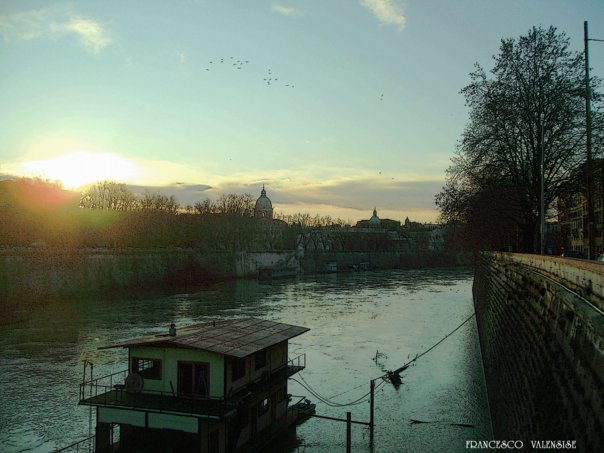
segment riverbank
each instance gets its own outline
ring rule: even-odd
[[[204,284],[240,278],[256,278],[260,268],[296,268],[299,274],[309,275],[322,272],[326,263],[337,263],[337,268],[341,271],[357,270],[362,262],[365,268],[382,269],[454,266],[468,264],[468,260],[445,252],[320,252],[306,253],[296,250],[273,252],[202,252],[196,249],[174,248],[139,249],[132,248],[120,249],[99,248],[83,249],[75,248],[71,249],[44,247],[0,248],[0,297],[3,323],[10,322],[10,318],[23,300],[39,300],[44,298],[109,297],[133,292],[146,292],[176,288],[197,287]]]

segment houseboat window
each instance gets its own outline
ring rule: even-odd
[[[245,359],[233,359],[232,364],[232,381],[234,381],[239,379],[245,376],[246,373],[245,368]]]
[[[137,373],[142,377],[146,379],[159,380],[162,378],[161,371],[161,359],[138,358],[134,357],[132,360],[132,372]]]
[[[178,391],[180,395],[209,397],[209,364],[196,362],[178,362]]]
[[[258,370],[265,367],[266,365],[266,350],[262,350],[262,351],[257,352],[254,357],[255,357],[255,370]]]
[[[260,403],[258,411],[258,416],[260,416],[268,412],[269,408],[269,402],[268,398],[266,398]]]

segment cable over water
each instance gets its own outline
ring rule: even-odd
[[[294,378],[289,378],[296,382],[312,394],[317,399],[327,405],[333,407],[343,407],[356,405],[361,403],[369,396],[371,392],[366,393],[357,399],[350,402],[344,403],[333,401],[333,398],[343,395],[368,384],[365,382],[345,391],[329,397],[323,396],[307,382],[301,373],[298,374],[302,382]],[[387,382],[391,381],[393,374],[397,376],[401,372],[413,363],[433,350],[450,337],[468,322],[475,317],[475,313],[473,313],[454,329],[433,345],[407,362],[402,365],[394,371],[387,372],[382,375],[375,378],[372,380],[383,380],[375,387],[374,391],[379,388]]]

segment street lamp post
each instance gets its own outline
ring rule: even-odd
[[[543,255],[545,254],[545,214],[544,191],[544,181],[545,177],[544,168],[544,115],[540,115],[540,185],[540,254]]]
[[[594,258],[595,244],[594,230],[595,224],[594,217],[594,210],[592,192],[592,170],[591,147],[591,94],[589,68],[589,50],[588,45],[589,41],[595,41],[604,42],[604,40],[588,38],[588,22],[584,20],[584,41],[585,63],[585,82],[586,136],[586,165],[587,179],[586,177],[587,191],[586,201],[587,203],[587,224],[588,246],[588,259]]]

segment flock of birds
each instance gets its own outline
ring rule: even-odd
[[[236,67],[236,69],[241,70],[244,65],[249,63],[249,61],[247,60],[240,60],[240,59],[236,61],[230,61],[230,63],[227,59],[227,64],[231,64],[231,65]],[[219,63],[217,59],[216,63],[224,64],[225,58],[219,58]],[[210,62],[209,60],[209,64],[214,64],[214,62],[212,59]],[[210,71],[210,67],[206,68],[206,71]],[[234,56],[233,58],[231,55],[230,60],[234,60]]]
[[[245,66],[249,64],[249,60],[237,59],[231,56],[228,59],[223,57],[218,59],[212,60],[209,61],[205,71],[210,72],[213,68],[217,66],[224,65],[232,68],[238,70],[242,70]],[[270,68],[267,71],[267,73],[263,79],[263,81],[267,86],[271,86],[278,85],[280,80],[275,74],[273,74]],[[296,86],[290,82],[285,83],[281,81],[280,85],[289,88],[293,88]]]
[[[241,70],[250,63],[249,60],[239,59],[235,59],[232,55],[228,58],[222,57],[209,61],[205,71],[209,72],[216,67],[223,65],[237,70]],[[269,67],[266,74],[263,79],[263,83],[269,87],[278,85],[287,88],[295,88],[295,84],[291,82],[285,82],[275,75]],[[381,93],[378,98],[379,101],[384,101],[384,94]]]

